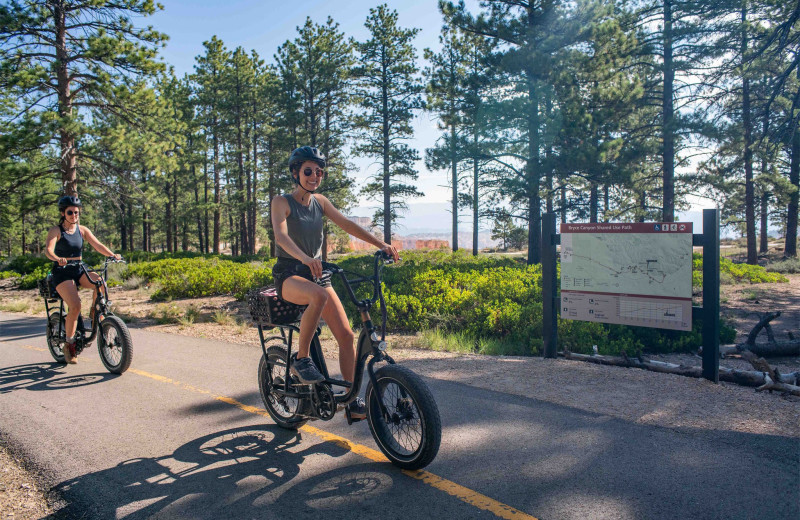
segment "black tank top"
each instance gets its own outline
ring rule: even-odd
[[[61,235],[55,246],[55,255],[59,257],[68,258],[77,258],[82,256],[83,239],[80,230],[80,226],[77,226],[75,232],[70,234],[65,231],[61,224],[60,225]]]

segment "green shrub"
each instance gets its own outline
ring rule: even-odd
[[[27,255],[21,255],[8,260],[2,267],[2,271],[12,271],[17,273],[20,275],[27,275],[42,267],[52,265],[52,261],[43,256]]]
[[[532,355],[542,353],[542,294],[540,266],[527,266],[519,260],[507,257],[473,256],[463,251],[454,253],[440,251],[402,251],[402,263],[384,267],[383,285],[389,325],[394,330],[417,331],[436,330],[426,341],[431,344],[438,342],[475,352],[512,355]],[[235,260],[212,255],[188,255],[184,258],[166,258],[131,263],[122,275],[128,284],[139,285],[145,282],[157,287],[152,299],[166,299],[231,294],[241,299],[250,288],[271,283],[272,262],[249,262],[245,256]],[[592,345],[597,345],[602,353],[669,352],[694,350],[701,344],[698,321],[691,332],[683,332],[564,320],[559,320],[559,347],[576,352],[591,352]],[[723,261],[720,269],[732,280],[755,283],[774,280],[779,274]],[[343,256],[336,263],[349,272],[349,277],[371,274],[374,263],[372,255]],[[358,316],[355,308],[346,296],[340,281],[335,276],[334,285],[341,296],[349,317]],[[694,257],[694,282],[701,285],[702,255]],[[732,343],[735,330],[723,324],[720,341]],[[233,324],[228,313],[219,312],[212,317],[214,321]],[[364,284],[356,291],[359,298],[371,297],[371,286]],[[189,325],[195,318],[187,314],[177,318]],[[376,309],[372,319],[380,319]],[[440,346],[447,349],[457,348],[452,346]]]
[[[785,274],[800,274],[800,258],[787,258],[787,259],[771,263],[765,269],[770,272]]]
[[[539,266],[525,266],[513,260],[488,258],[474,259],[469,256],[438,251],[431,253],[415,253],[405,256],[411,261],[385,268],[384,284],[389,325],[400,330],[419,331],[435,329],[435,333],[424,337],[425,342],[447,350],[463,350],[510,355],[529,355],[542,353],[542,309],[541,270]],[[559,348],[588,353],[595,344],[603,354],[646,352],[670,352],[695,350],[701,343],[700,322],[696,322],[692,332],[674,331],[566,320],[559,320]],[[349,258],[338,262],[344,267],[364,273],[371,265],[369,259]],[[721,341],[731,343],[736,330],[722,323]],[[763,279],[758,272],[749,271],[743,274],[754,280]],[[729,271],[740,278],[741,274],[729,265]]]
[[[51,269],[51,261],[46,265],[40,266],[20,278],[18,284],[18,288],[23,289],[32,289],[37,287],[38,281],[46,277]]]
[[[232,325],[236,324],[236,318],[232,315],[224,310],[216,310],[211,317],[212,321],[220,325]]]
[[[142,262],[129,265],[122,277],[126,280],[136,277],[158,284],[159,288],[152,295],[153,300],[165,300],[173,298],[193,298],[231,294],[241,300],[251,288],[268,284],[272,282],[271,267],[274,262],[258,263],[244,263],[221,259],[196,257],[181,259],[166,259],[149,262]]]
[[[165,324],[178,323],[183,316],[184,312],[181,307],[174,303],[164,303],[158,305],[149,315],[156,320],[160,324]]]
[[[729,259],[725,258],[720,258],[720,284],[748,283],[787,283],[789,280],[778,272],[768,272],[769,270],[757,265],[735,263]],[[702,287],[702,277],[703,255],[695,253],[693,256],[693,287]]]
[[[3,302],[0,302],[0,311],[13,312],[28,312],[30,308],[29,302],[24,301],[12,301],[7,303]]]
[[[145,285],[146,279],[140,276],[132,275],[125,279],[122,283],[123,289],[128,290],[133,290],[138,289]]]
[[[2,280],[16,277],[21,276],[17,272],[8,270],[10,271],[0,271],[0,280]]]

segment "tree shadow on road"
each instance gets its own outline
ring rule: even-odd
[[[0,321],[0,328],[5,341],[12,341],[36,337],[40,338],[44,336],[46,325],[46,319],[43,317],[24,317]]]

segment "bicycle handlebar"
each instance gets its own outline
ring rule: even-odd
[[[388,254],[381,250],[375,253],[374,271],[372,276],[353,279],[347,279],[344,269],[336,264],[326,262],[322,262],[322,268],[323,276],[316,280],[323,280],[337,274],[340,275],[346,290],[353,304],[359,307],[369,306],[379,299],[382,299],[382,293],[380,289],[380,271],[381,263],[390,264],[394,262],[393,258]],[[352,285],[371,281],[373,285],[373,295],[371,299],[359,300],[356,296],[353,290]],[[305,264],[301,264],[295,267],[295,272],[303,271],[305,273],[310,273],[310,269]]]

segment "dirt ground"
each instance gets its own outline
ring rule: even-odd
[[[756,392],[751,388],[672,375],[558,359],[553,360],[529,357],[500,357],[432,351],[421,348],[421,337],[410,335],[393,335],[388,338],[391,355],[422,375],[502,392],[525,396],[632,422],[669,428],[685,428],[715,431],[732,431],[800,438],[800,397]],[[249,344],[258,349],[258,331],[249,325],[246,304],[227,297],[218,297],[157,303],[148,300],[153,289],[141,288],[128,290],[119,287],[110,289],[116,312],[129,322],[129,327]],[[771,323],[777,341],[800,336],[800,275],[789,275],[791,283],[723,286],[721,294],[722,313],[737,329],[737,343],[743,340],[764,312],[781,311],[782,315]],[[40,518],[51,511],[45,491],[37,487],[37,479],[4,448],[0,440],[0,520]],[[44,306],[36,291],[15,291],[9,281],[0,281],[0,310],[44,316]],[[689,365],[701,365],[700,357],[690,354],[650,356],[656,360]],[[800,371],[800,358],[776,358],[768,361],[783,372]],[[328,359],[337,358],[337,348],[328,331],[323,330],[323,348]],[[749,370],[751,365],[739,359],[722,359],[720,366]],[[88,309],[88,292],[83,291],[85,305]]]

